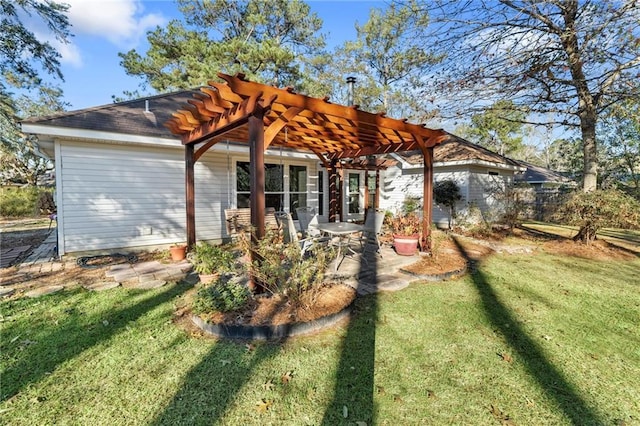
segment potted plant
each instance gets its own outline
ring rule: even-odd
[[[174,261],[180,261],[185,259],[186,257],[186,253],[187,245],[185,244],[178,243],[171,245],[169,249],[170,250],[171,258]]]
[[[390,224],[394,240],[394,248],[399,255],[403,255],[410,256],[415,254],[417,250],[422,226],[420,217],[415,212],[411,212],[407,213],[403,213],[392,216]]]

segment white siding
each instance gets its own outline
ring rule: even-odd
[[[185,240],[184,155],[181,149],[159,148],[151,149],[138,146],[95,144],[72,142],[61,142],[60,147],[60,161],[56,166],[60,175],[63,207],[60,219],[64,230],[61,247],[64,252],[85,251],[172,243]]]
[[[469,170],[465,167],[442,167],[438,168],[434,168],[434,183],[449,180],[455,181],[460,190],[461,200],[457,202],[455,208],[457,213],[461,213],[465,211],[467,204],[469,181]],[[449,225],[450,215],[448,207],[441,207],[434,200],[433,207],[432,220],[440,227],[448,227]]]
[[[404,201],[406,197],[417,197],[422,198],[423,194],[423,178],[422,169],[414,169],[404,170],[395,166],[389,168],[381,173],[380,186],[380,208],[394,212],[401,210]]]
[[[423,198],[423,169],[414,168],[406,170],[394,166],[384,171],[381,178],[381,193],[380,208],[396,212],[400,210],[406,197],[414,197]],[[450,179],[455,181],[458,185],[463,199],[458,203],[457,208],[459,212],[464,209],[466,205],[466,200],[469,174],[466,167],[436,167],[434,170],[434,182]],[[433,206],[433,222],[443,226],[448,226],[449,212],[445,209],[441,209],[434,201]]]
[[[184,149],[180,146],[173,148],[134,146],[121,144],[104,144],[64,141],[57,143],[56,167],[58,174],[60,254],[75,252],[161,245],[185,241],[186,235],[185,181]],[[223,151],[209,151],[195,164],[196,239],[216,241],[226,237],[224,209],[235,206],[235,160],[248,161],[248,156],[235,154],[229,155]],[[308,166],[308,204],[317,203],[316,175],[317,171],[316,160],[277,158],[266,156],[266,162],[304,165]]]
[[[475,167],[470,169],[469,182],[469,203],[472,203],[479,208],[486,220],[497,220],[502,210],[499,200],[500,194],[504,192],[506,183],[512,179],[513,175],[512,171]]]

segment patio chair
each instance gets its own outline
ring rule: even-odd
[[[297,207],[296,211],[300,226],[303,238],[306,238],[309,231],[309,225],[312,217],[316,214],[314,208],[310,207]]]
[[[373,210],[369,211],[365,220],[364,229],[361,236],[360,241],[363,256],[367,250],[367,247],[375,245],[377,254],[378,253],[381,257],[380,244],[378,237],[381,231],[385,216],[385,212],[381,210]]]
[[[291,216],[288,212],[280,211],[275,213],[275,216],[283,233],[285,243],[295,243],[299,244],[303,255],[310,249],[313,244],[313,239],[309,238],[300,239],[297,234],[297,229],[296,231],[295,225]]]
[[[298,207],[296,210],[303,238],[310,238],[317,242],[325,242],[329,241],[329,238],[323,234],[317,227],[318,223],[318,216],[315,212],[315,209],[311,207]]]

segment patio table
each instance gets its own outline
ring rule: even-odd
[[[317,229],[329,235],[333,240],[329,244],[336,246],[338,250],[335,262],[335,270],[336,272],[349,251],[354,254],[358,254],[350,247],[350,235],[355,233],[364,231],[364,226],[348,222],[329,222],[327,223],[320,223],[316,225]],[[341,259],[340,257],[343,247],[345,251]],[[334,242],[333,237],[337,237],[339,239]]]

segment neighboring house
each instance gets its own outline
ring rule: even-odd
[[[513,181],[515,173],[524,172],[525,168],[516,161],[500,155],[452,134],[449,139],[434,148],[434,181],[453,180],[459,186],[462,199],[456,204],[456,212],[462,216],[472,214],[470,207],[475,205],[483,215],[494,215],[500,211],[500,196],[507,184]],[[423,181],[421,156],[405,153],[392,155],[400,161],[397,166],[386,171],[385,178],[385,204],[389,207],[400,208],[405,197],[420,197]],[[433,221],[439,226],[448,226],[449,214],[447,207],[442,208],[434,202]]]
[[[23,132],[37,135],[41,149],[55,161],[59,254],[127,248],[162,246],[185,240],[185,150],[179,139],[162,125],[191,98],[194,92],[182,91],[130,101],[29,119],[22,122]],[[196,217],[197,240],[219,240],[227,238],[224,210],[228,208],[248,207],[249,194],[248,179],[249,152],[247,145],[221,141],[208,150],[195,165]],[[266,205],[294,213],[295,207],[308,205],[316,208],[321,220],[328,220],[328,176],[316,155],[276,148],[266,150]],[[474,201],[481,209],[493,205],[485,185],[509,180],[519,166],[512,161],[453,136],[451,140],[435,150],[434,168],[436,179],[454,178],[459,182],[464,199],[461,208]],[[413,156],[397,156],[399,164],[381,173],[380,208],[397,210],[407,194],[422,196],[422,169]],[[359,170],[345,170],[343,178],[343,220],[363,219],[365,194],[375,180],[374,174]],[[434,217],[439,221],[447,215],[434,207]]]
[[[527,183],[536,189],[549,188],[555,188],[563,186],[573,187],[577,185],[575,181],[565,176],[560,173],[544,167],[535,165],[527,162],[518,160],[518,163],[527,169],[523,172],[515,175],[514,180],[517,183]]]

